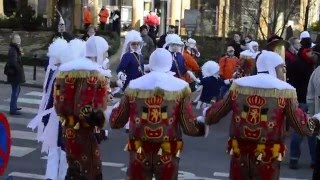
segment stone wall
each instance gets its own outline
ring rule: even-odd
[[[48,31],[26,32],[28,31],[13,31],[10,29],[0,29],[0,54],[2,54],[6,55],[8,52],[8,48],[10,41],[10,36],[14,33],[18,33],[21,37],[22,46],[25,56],[29,57],[33,57],[34,54],[37,54],[37,57],[45,57],[47,52],[47,47],[52,38],[54,34],[54,32]]]

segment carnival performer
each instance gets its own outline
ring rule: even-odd
[[[118,74],[119,81],[120,80],[126,79],[122,89],[124,92],[126,88],[131,80],[135,79],[144,75],[144,62],[143,57],[141,52],[143,44],[143,41],[141,36],[140,33],[134,30],[130,30],[127,34],[125,38],[125,41],[123,45],[121,60],[116,71]],[[127,133],[129,128],[129,123],[128,123],[125,128]],[[121,77],[126,77],[124,78]]]
[[[0,138],[0,152],[1,150],[0,159],[0,176],[2,176],[5,171],[7,167],[10,156],[11,139],[10,126],[8,120],[5,115],[4,113],[0,112]]]
[[[104,112],[107,106],[108,90],[107,78],[102,74],[101,67],[108,48],[108,43],[102,37],[92,36],[86,41],[86,58],[79,58],[73,61],[63,64],[60,68],[60,72],[56,79],[54,93],[54,106],[62,124],[63,128],[62,132],[67,156],[68,166],[66,180],[77,179],[98,180],[102,180],[102,166],[100,156],[99,144],[102,140],[106,139],[106,135],[103,129],[105,122]]]
[[[255,41],[250,41],[252,42],[248,43],[248,49],[240,53],[240,64],[239,68],[236,73],[237,74],[237,78],[240,77],[249,76],[255,74],[256,68],[256,58],[259,53],[259,44]]]
[[[137,79],[131,81],[124,95],[119,103],[115,105],[110,118],[110,126],[114,129],[122,128],[126,124],[129,118],[130,124],[129,141],[125,149],[130,153],[129,165],[127,172],[127,178],[133,180],[145,180],[152,179],[153,175],[158,179],[178,179],[179,157],[182,150],[183,143],[182,138],[182,132],[191,136],[204,136],[204,127],[202,122],[198,122],[194,117],[190,100],[191,91],[186,82],[174,77],[170,71],[172,64],[172,56],[168,51],[162,48],[158,48],[152,54],[150,58],[150,68],[151,72]]]
[[[125,83],[123,87],[123,91],[124,91],[131,80],[135,79],[144,75],[144,67],[143,58],[141,52],[143,41],[141,37],[140,33],[134,30],[130,30],[127,34],[125,38],[125,43],[124,41],[122,52],[120,64],[118,66],[116,71],[118,75],[123,73],[126,74],[126,79]]]
[[[49,46],[47,54],[49,58],[49,64],[46,71],[45,82],[44,80],[42,98],[37,115],[36,117],[32,119],[28,125],[28,127],[33,129],[37,128],[38,133],[37,137],[38,141],[42,142],[42,147],[41,151],[48,153],[47,166],[45,175],[46,179],[53,179],[51,180],[63,179],[65,178],[67,166],[66,156],[62,140],[62,134],[61,123],[59,123],[59,118],[56,113],[53,107],[53,99],[54,83],[57,75],[59,71],[59,66],[63,64],[72,59],[66,52],[71,49],[67,41],[61,38],[58,38]]]
[[[175,73],[175,76],[181,79],[186,80],[188,76],[189,77],[193,80],[195,80],[197,79],[193,73],[187,69],[186,65],[185,64],[185,60],[182,54],[182,51],[184,44],[181,39],[179,35],[175,34],[168,34],[166,38],[166,43],[163,47],[167,49],[172,55],[172,64],[171,71]]]
[[[210,108],[206,110],[206,124],[209,125],[217,123],[231,111],[233,112],[230,128],[230,138],[228,142],[228,152],[231,156],[230,179],[235,180],[263,179],[270,180],[279,180],[280,163],[283,159],[286,150],[284,142],[286,122],[289,122],[292,127],[300,134],[309,136],[312,134],[316,124],[314,120],[309,121],[307,115],[298,107],[296,91],[291,85],[285,82],[285,65],[280,55],[270,51],[263,51],[257,60],[257,75],[245,77],[234,80],[228,95],[225,99],[213,104]]]
[[[222,87],[228,84],[229,85],[232,81],[231,79],[225,80],[219,77],[219,71],[220,67],[219,66],[216,62],[209,60],[202,67],[202,75],[203,77],[199,80],[197,80],[197,83],[202,86],[202,88],[200,96],[196,109],[205,108],[209,106],[211,103],[213,99],[214,102],[220,99],[220,92]]]
[[[190,38],[185,43],[185,47],[183,52],[183,56],[185,60],[185,64],[186,68],[194,74],[197,75],[200,73],[201,69],[196,60],[196,58],[200,57],[200,53],[198,50],[196,46],[196,42],[194,39]],[[196,82],[191,78],[187,76],[186,79],[187,83],[188,82],[192,92],[193,92],[196,90],[195,86]]]

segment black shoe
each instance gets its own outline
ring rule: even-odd
[[[18,112],[11,112],[8,114],[13,115],[22,115],[22,113]]]
[[[15,110],[23,110],[21,109],[23,108],[19,107]]]
[[[290,160],[289,167],[291,169],[295,169],[293,170],[299,169],[298,164],[298,160]]]
[[[315,168],[315,164],[313,163],[311,163],[310,166],[311,169],[314,169]]]

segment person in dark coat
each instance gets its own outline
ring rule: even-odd
[[[65,23],[62,17],[60,17],[60,20],[58,26],[58,31],[55,35],[52,41],[52,43],[55,39],[60,38],[61,38],[67,41],[68,42],[69,42],[73,39],[75,38],[70,34],[67,31],[66,33]]]
[[[289,79],[292,86],[296,89],[299,106],[303,111],[308,112],[307,102],[306,101],[307,91],[309,79],[311,75],[314,70],[314,66],[317,59],[316,55],[313,52],[311,48],[312,42],[310,37],[306,31],[301,34],[301,47],[297,54],[297,59],[290,64],[287,68],[287,74]],[[290,158],[289,169],[299,169],[298,162],[301,153],[300,148],[301,143],[304,138],[298,134],[294,132],[292,135],[290,146]],[[315,155],[316,137],[312,136],[308,138],[309,150],[311,158],[311,167],[314,167],[315,163]],[[302,35],[306,33],[308,35]]]
[[[10,114],[13,115],[21,115],[21,113],[17,110],[21,110],[22,109],[17,107],[17,103],[18,97],[20,93],[20,85],[25,82],[25,77],[21,56],[23,54],[20,44],[21,46],[21,39],[19,35],[20,34],[14,34],[12,37],[8,53],[8,59],[5,70],[5,74],[7,75],[7,82],[11,84],[12,90],[10,104]]]
[[[234,38],[232,42],[229,42],[231,43],[228,45],[233,47],[235,51],[234,50],[234,54],[238,59],[240,56],[240,52],[242,51],[241,46],[241,39],[240,35],[236,33],[235,35],[234,33]]]
[[[112,30],[113,32],[117,32],[120,36],[121,28],[121,14],[119,10],[117,9],[119,8],[115,8],[115,9],[111,14],[110,19],[110,23],[112,23]]]
[[[167,33],[164,34],[160,36],[160,38],[157,43],[157,47],[159,48],[163,48],[163,47],[166,42],[165,40],[167,35],[170,34],[174,34],[175,32],[175,26],[171,25],[170,24],[167,32]]]

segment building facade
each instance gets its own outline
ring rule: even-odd
[[[70,2],[71,12],[63,12],[63,15],[68,14],[66,18],[72,23],[71,28],[82,29],[82,22],[83,6],[86,5],[90,7],[94,20],[94,24],[98,25],[98,14],[102,6],[106,6],[111,11],[117,9],[121,9],[121,18],[122,24],[137,29],[143,24],[144,18],[150,11],[154,11],[159,15],[161,23],[159,33],[161,34],[165,32],[168,25],[176,25],[182,28],[180,33],[185,34],[184,28],[184,14],[186,9],[195,9],[199,11],[198,18],[198,27],[196,33],[208,36],[227,36],[229,32],[238,31],[238,32],[253,33],[259,29],[261,38],[261,33],[268,35],[277,31],[284,25],[291,25],[293,28],[301,31],[303,28],[305,13],[308,0],[262,0],[261,11],[259,12],[258,0],[72,0],[63,0]],[[58,1],[56,0],[0,0],[0,17],[16,8],[21,8],[28,5],[32,6],[36,12],[36,15],[43,15],[48,21],[48,26],[52,25],[56,17],[55,7]],[[320,0],[311,0],[309,11],[309,24],[319,20]],[[292,14],[288,20],[286,20],[286,10],[293,5],[294,7]],[[275,7],[279,8],[278,18],[272,21]],[[276,28],[271,28],[272,22],[277,21]],[[259,13],[261,14],[259,19],[255,19]]]

